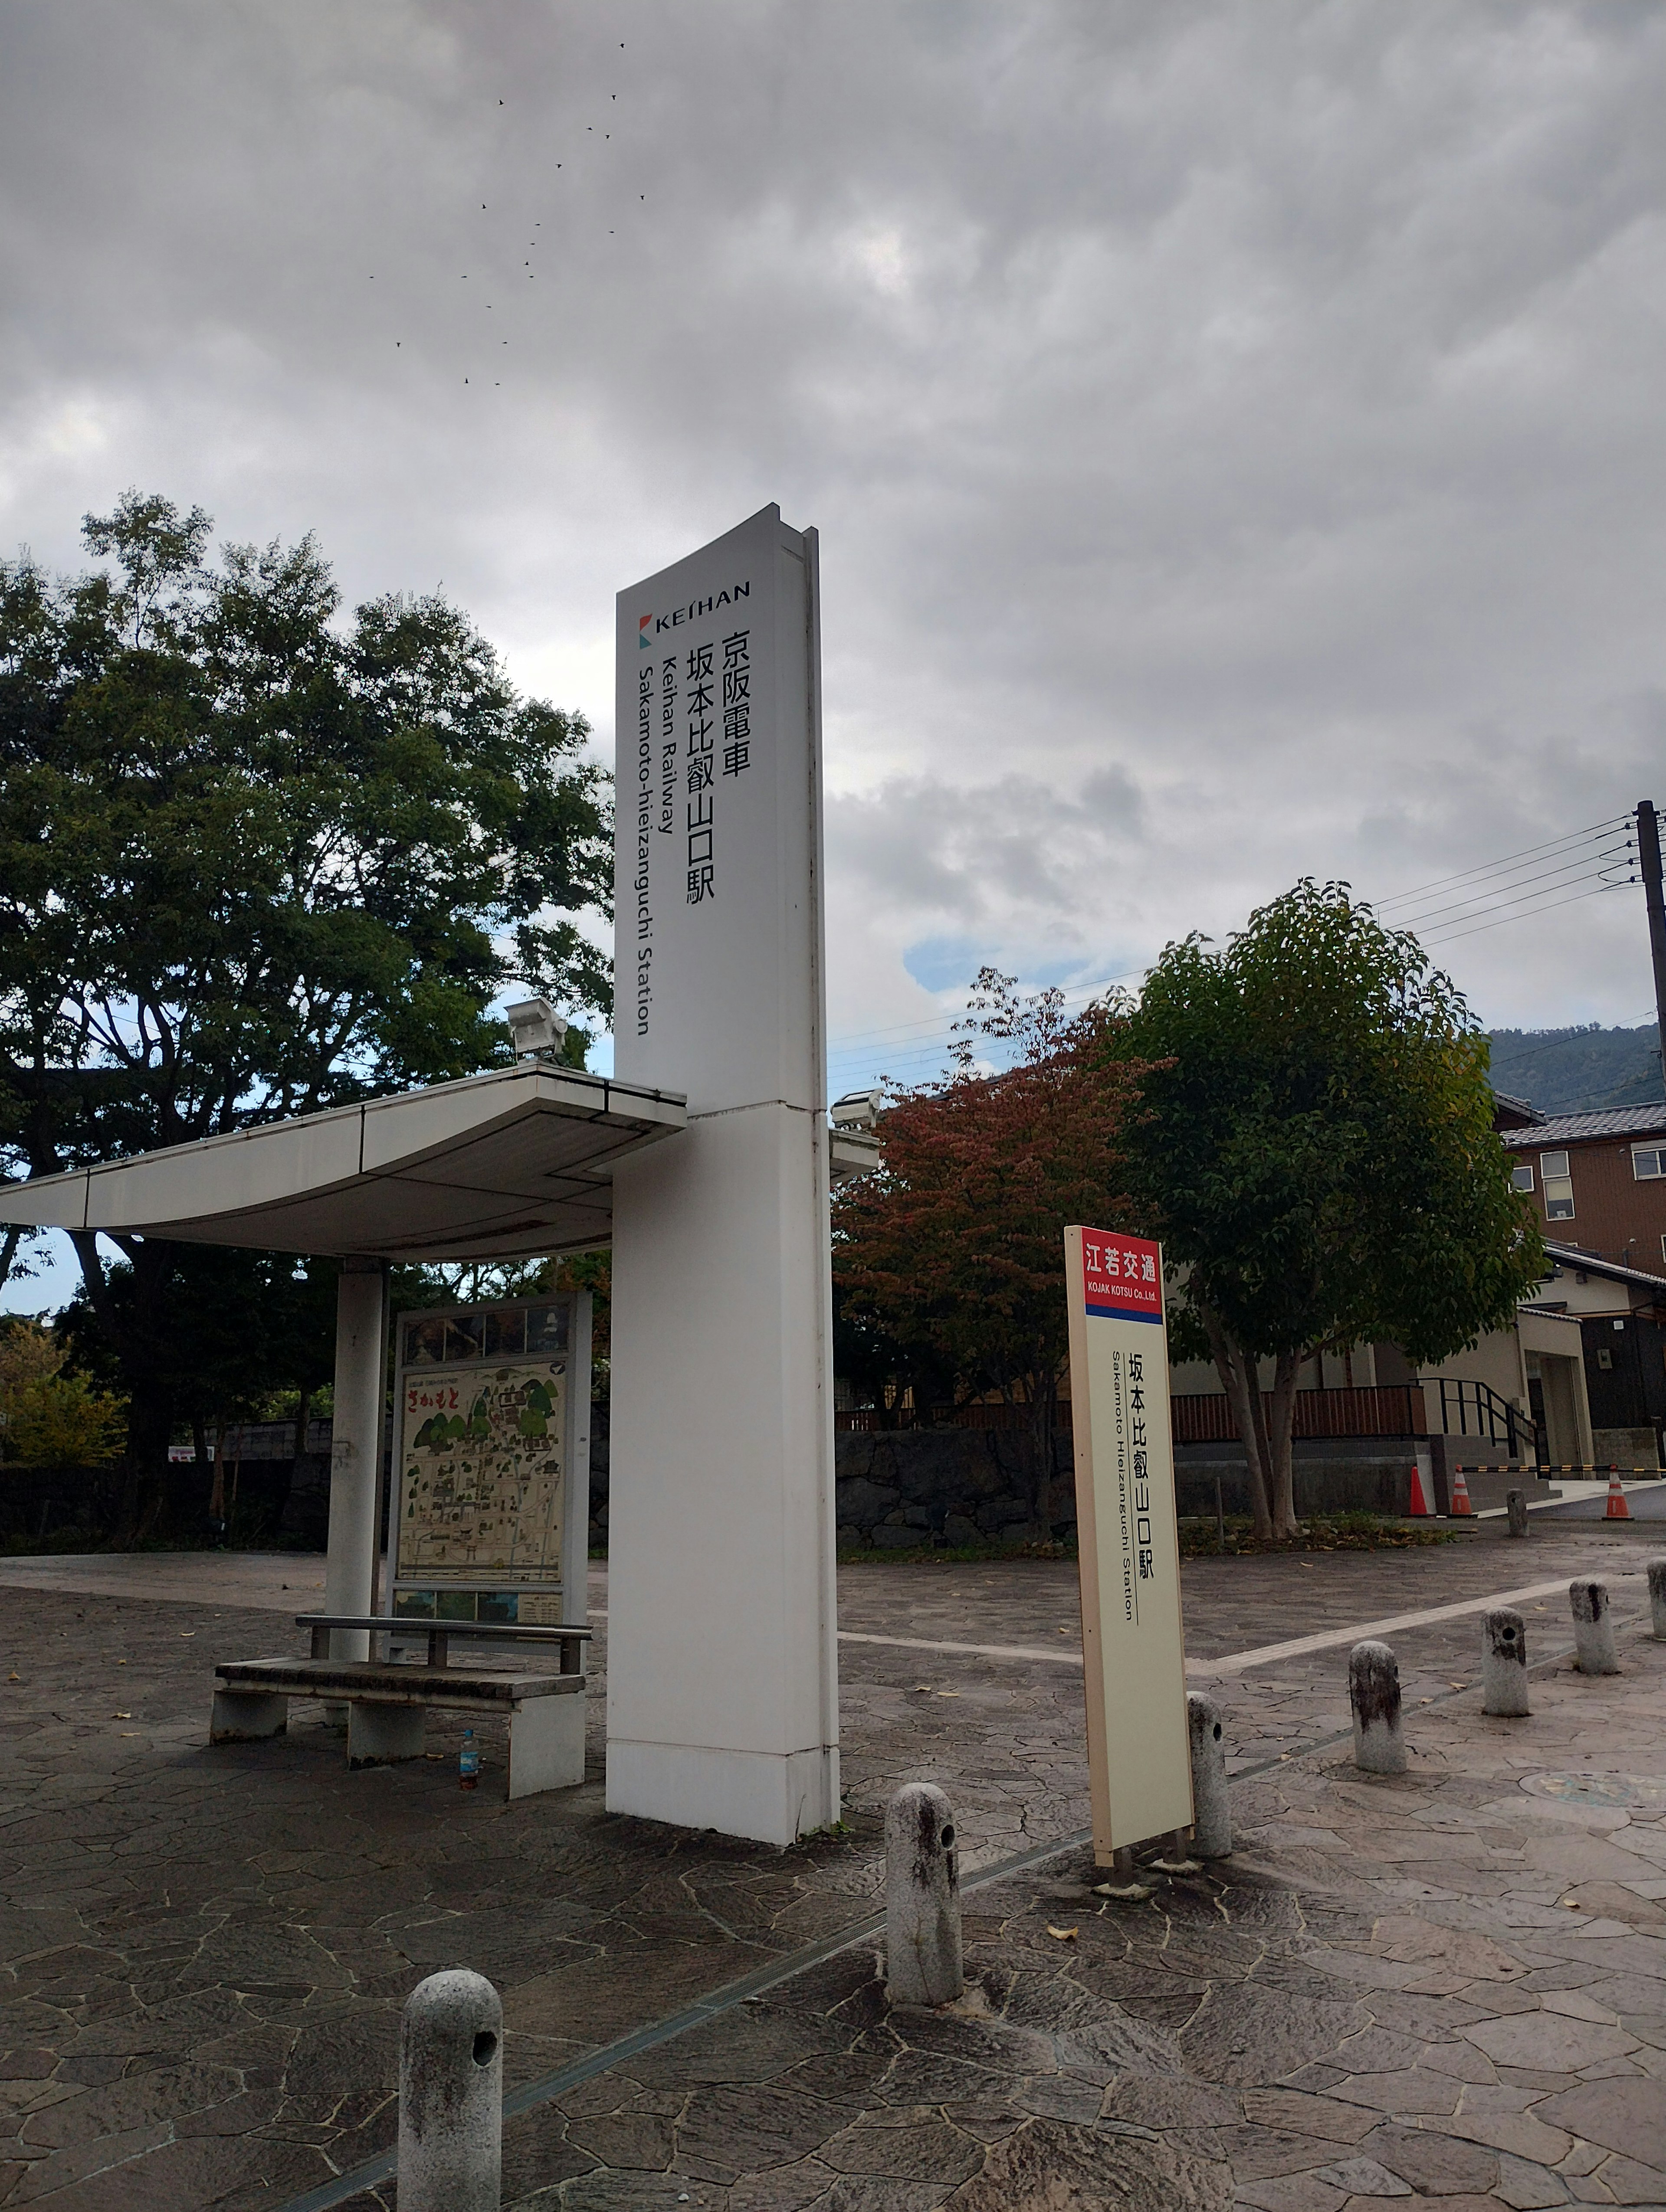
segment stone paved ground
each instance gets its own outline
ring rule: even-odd
[[[1233,1860],[1132,1909],[1102,1905],[1083,1850],[968,1893],[970,1999],[952,2014],[888,2014],[868,1942],[510,2123],[505,2203],[602,2212],[689,2203],[726,2212],[1258,2205],[1267,2212],[1359,2212],[1382,2197],[1440,2197],[1450,2209],[1666,2198],[1666,1790],[1632,1807],[1523,1790],[1540,1772],[1666,1777],[1666,1648],[1627,1634],[1620,1678],[1541,1675],[1530,1721],[1480,1716],[1475,1614],[1395,1632],[1417,1758],[1406,1778],[1367,1782],[1325,1738],[1346,1727],[1342,1645],[1225,1671],[1212,1686],[1227,1709],[1241,1844]],[[350,1778],[337,1736],[304,1723],[284,1743],[210,1752],[203,1747],[211,1659],[294,1647],[274,1612],[110,1595],[0,1586],[1,1724],[9,1759],[0,1795],[0,2205],[273,2208],[390,2143],[397,2011],[412,1983],[441,1964],[473,1964],[504,1990],[509,2080],[529,2081],[871,1911],[878,1891],[877,1808],[903,1776],[940,1779],[953,1795],[971,1869],[1086,1823],[1072,1569],[1014,1565],[844,1570],[841,1620],[856,1636],[1060,1650],[1061,1660],[978,1657],[862,1640],[842,1650],[848,1832],[781,1854],[605,1817],[598,1785],[515,1805],[455,1788],[455,1729],[435,1730],[432,1763]],[[1564,1524],[1514,1545],[1488,1527],[1432,1552],[1189,1564],[1189,1648],[1210,1659],[1595,1568],[1632,1604],[1649,1533]],[[1537,1654],[1566,1641],[1565,1599],[1524,1606]],[[238,1595],[267,1607],[296,1601],[244,1571]]]

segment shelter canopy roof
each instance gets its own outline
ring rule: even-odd
[[[612,1167],[617,1159],[684,1128],[684,1097],[551,1065],[524,1065],[0,1188],[0,1223],[112,1232],[310,1255],[380,1257],[416,1262],[538,1255],[606,1245],[612,1237]]]

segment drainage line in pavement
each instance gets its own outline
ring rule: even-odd
[[[555,2100],[617,2065],[679,2036],[857,1945],[885,1927],[883,1910],[753,1971],[677,2012],[597,2049],[559,2072],[521,2086],[505,2095],[502,2110],[506,2121]],[[368,2160],[283,2205],[278,2212],[325,2212],[394,2177],[398,2159],[391,2151]],[[1091,1829],[1031,1847],[972,1874],[961,1884],[964,1890],[976,1889],[1004,1880],[1092,1842]],[[1229,1784],[1246,1781],[1351,1739],[1352,1727],[1243,1768],[1229,1777]],[[1572,1644],[1533,1663],[1528,1672],[1539,1674],[1570,1656],[1576,1648]],[[1450,1689],[1414,1710],[1421,1711],[1468,1692],[1473,1684]],[[1640,1622],[1639,1615],[1615,1626],[1623,1629]]]
[[[505,2095],[504,2118],[513,2118],[556,2099],[617,2064],[667,2042],[858,1944],[884,1928],[885,1914],[881,1911],[759,1967],[676,2013],[599,2048],[558,2072],[522,2086]],[[397,2159],[391,2151],[366,2161],[284,2204],[279,2212],[324,2212],[393,2177]],[[1006,1878],[1092,1841],[1091,1830],[1041,1844],[977,1871],[964,1881],[964,1889],[974,1889]]]

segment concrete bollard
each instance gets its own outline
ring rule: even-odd
[[[1610,1597],[1606,1586],[1601,1580],[1580,1578],[1570,1583],[1569,1592],[1576,1644],[1577,1670],[1587,1674],[1614,1674],[1620,1671],[1614,1639]]]
[[[933,2008],[958,2000],[964,1989],[961,1911],[953,1817],[946,1795],[933,1784],[905,1784],[889,1802],[885,1815],[887,1984],[892,2003]]]
[[[1650,1561],[1646,1571],[1651,1614],[1651,1634],[1657,1640],[1666,1640],[1666,1558]]]
[[[1482,1618],[1482,1676],[1484,1714],[1498,1717],[1525,1717],[1530,1714],[1524,1620],[1522,1613],[1507,1607],[1491,1609]]]
[[[493,1984],[477,1973],[459,1968],[431,1975],[413,1990],[404,2007],[400,2037],[398,2161],[398,2193],[401,2212],[500,2212],[502,2194],[502,2007]]]
[[[1201,1858],[1223,1857],[1231,1853],[1232,1838],[1220,1711],[1213,1700],[1201,1692],[1188,1692],[1188,1717],[1195,1818],[1191,1850]]]
[[[1402,1698],[1396,1658],[1389,1645],[1366,1639],[1352,1647],[1348,1670],[1350,1701],[1353,1712],[1355,1764],[1365,1771],[1395,1775],[1407,1771],[1407,1753],[1402,1730]]]
[[[1515,1538],[1525,1538],[1529,1533],[1527,1508],[1524,1494],[1520,1489],[1513,1489],[1507,1492],[1506,1504],[1509,1536]]]

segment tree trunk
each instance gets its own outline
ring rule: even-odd
[[[163,1498],[168,1449],[173,1424],[171,1392],[142,1368],[133,1378],[135,1387],[131,1390],[127,1441],[120,1520],[111,1540],[117,1548],[126,1548],[152,1532],[158,1520]]]
[[[1245,1451],[1254,1534],[1259,1540],[1268,1540],[1274,1534],[1266,1449],[1266,1436],[1256,1364],[1228,1334],[1218,1315],[1208,1306],[1200,1304],[1199,1310],[1210,1341],[1213,1355]]]
[[[291,1461],[291,1471],[288,1490],[277,1505],[277,1525],[283,1528],[291,1494],[307,1490],[311,1485],[313,1472],[307,1440],[311,1423],[313,1393],[311,1384],[303,1384],[300,1389],[296,1419],[295,1442]]]
[[[1278,1540],[1298,1540],[1301,1529],[1294,1510],[1292,1437],[1294,1401],[1303,1354],[1298,1350],[1278,1354],[1274,1386],[1267,1412],[1267,1420],[1273,1531]]]
[[[225,1516],[225,1415],[222,1413],[216,1416],[216,1433],[209,1510],[209,1516],[213,1521],[222,1523]]]
[[[1050,1380],[1031,1398],[1028,1424],[1030,1455],[1031,1462],[1029,1504],[1038,1541],[1049,1542],[1052,1536],[1052,1490],[1054,1425],[1056,1409],[1056,1382]]]
[[[94,1233],[78,1231],[70,1232],[91,1306],[122,1362],[130,1406],[118,1523],[109,1540],[118,1548],[126,1548],[156,1525],[166,1493],[168,1449],[173,1431],[173,1396],[162,1360],[167,1289],[175,1256],[173,1246],[160,1241],[136,1238],[122,1246],[134,1269],[131,1320],[125,1325],[112,1299]]]

